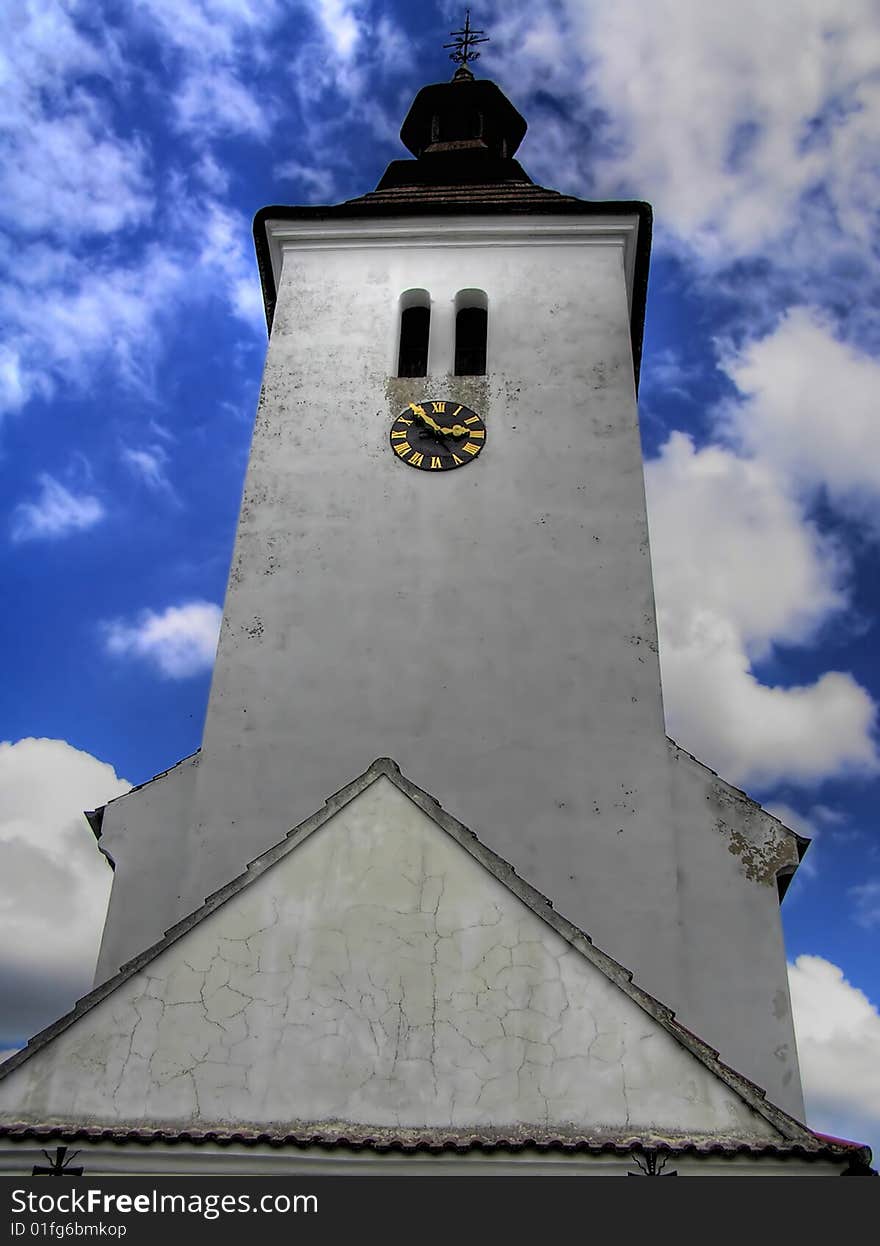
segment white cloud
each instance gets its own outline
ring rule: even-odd
[[[304,27],[291,84],[297,101],[300,123],[298,152],[305,155],[300,164],[305,168],[311,156],[313,170],[319,174],[327,164],[326,153],[333,150],[337,172],[344,168],[352,133],[367,132],[387,144],[397,144],[402,110],[409,100],[391,104],[382,88],[395,67],[416,60],[418,52],[401,28],[386,16],[370,13],[366,5],[345,0],[306,0],[314,22],[313,32]],[[328,97],[335,101],[332,113],[327,112]]]
[[[727,431],[748,452],[759,456],[804,488],[826,487],[833,501],[847,509],[869,499],[874,510],[880,489],[880,443],[878,439],[878,415],[880,411],[880,362],[836,339],[827,319],[814,309],[798,307],[787,312],[773,332],[723,356],[721,365],[741,394],[726,410]]]
[[[808,523],[771,468],[717,446],[696,450],[690,438],[678,432],[670,437],[659,458],[645,464],[667,721],[671,736],[733,782],[769,782],[779,778],[807,782],[847,770],[875,771],[879,763],[872,735],[877,707],[847,672],[827,672],[809,686],[770,688],[759,683],[750,667],[754,659],[767,655],[775,642],[808,644],[821,624],[847,604],[842,582],[847,567],[837,548]]]
[[[220,606],[204,601],[194,601],[178,606],[172,606],[160,613],[145,611],[134,624],[116,620],[104,624],[105,641],[108,652],[121,657],[135,657],[147,660],[156,666],[162,675],[171,679],[183,679],[210,669],[214,660],[221,618]]]
[[[228,170],[220,165],[215,157],[209,152],[204,152],[192,169],[195,175],[208,191],[215,195],[225,194],[229,187],[230,181],[230,175]]]
[[[259,275],[253,261],[249,226],[242,215],[225,207],[217,200],[206,200],[202,207],[198,262],[202,273],[217,286],[219,277],[219,289],[229,300],[231,310],[245,323],[261,333],[266,329]]]
[[[666,694],[667,722],[670,735],[731,781],[744,785],[766,785],[783,780],[809,784],[833,775],[854,772],[875,774],[879,765],[871,733],[876,720],[876,707],[867,694],[849,675],[830,671],[810,685],[796,687],[764,686],[755,678],[735,635],[720,633],[695,637],[686,647],[663,647],[662,669]]]
[[[90,988],[112,875],[81,813],[127,791],[131,785],[117,776],[111,766],[61,740],[31,738],[0,744],[0,841],[4,863],[0,901],[0,993],[5,1005],[0,1045],[14,1045],[63,1013]]]
[[[188,111],[195,138],[206,141],[215,130],[265,131],[265,108],[243,83],[264,54],[272,23],[284,10],[273,0],[251,4],[207,0],[182,7],[154,0],[131,13],[133,25],[121,27],[80,23],[78,10],[46,0],[27,0],[16,9],[10,53],[0,49],[0,78],[6,88],[0,112],[0,216],[7,218],[12,240],[0,242],[0,261],[5,269],[0,298],[4,340],[0,348],[0,413],[20,410],[36,398],[50,399],[58,389],[85,387],[97,366],[149,394],[152,390],[152,366],[163,345],[160,329],[188,306],[220,297],[227,299],[233,314],[263,332],[247,220],[223,207],[211,192],[224,193],[225,182],[211,153],[204,150],[191,175],[163,172],[164,186],[155,182],[156,168],[144,139],[123,131],[110,96],[84,83],[102,77],[121,91],[131,70],[126,57],[145,22],[162,35],[162,57],[175,49],[187,61],[177,105],[181,117]],[[217,218],[226,215],[234,238],[222,254],[212,243]],[[131,226],[159,225],[162,239],[146,242]],[[111,238],[127,229],[125,250]]]
[[[588,153],[594,192],[610,196],[621,190],[652,199],[661,222],[705,262],[713,264],[777,246],[784,237],[798,236],[801,259],[809,255],[809,244],[842,232],[862,244],[871,237],[873,207],[880,189],[880,170],[870,155],[880,123],[880,88],[874,72],[880,53],[880,32],[874,0],[810,0],[780,0],[770,7],[758,0],[738,0],[737,5],[708,5],[702,0],[620,0],[610,7],[595,0],[564,0],[551,14],[522,0],[491,3],[485,16],[499,70],[511,65],[511,89],[515,94],[548,92],[568,102],[575,120],[606,143]],[[567,151],[572,169],[582,168],[570,144],[546,149],[543,117],[541,148],[529,152],[529,161],[544,176],[559,176],[561,151]],[[614,147],[596,120],[597,108],[606,113]]]
[[[256,334],[265,332],[259,281],[248,247],[249,232],[245,219],[210,197],[188,201],[185,214],[172,221],[164,248],[153,245],[131,259],[108,265],[94,259],[69,255],[54,265],[37,300],[25,268],[16,267],[15,275],[0,289],[0,316],[7,325],[7,341],[0,354],[0,412],[19,409],[34,396],[49,396],[59,387],[86,386],[96,366],[109,364],[122,383],[151,394],[155,359],[163,346],[162,327],[188,306],[216,298],[227,300],[230,311]],[[192,231],[193,216],[200,221],[200,229]]]
[[[848,981],[839,967],[818,956],[802,955],[788,968],[796,1037],[809,1121],[813,1128],[873,1145],[875,1159],[880,1153],[880,1062],[876,1056],[880,1048],[880,1013],[866,995]]]
[[[770,467],[713,445],[697,450],[689,436],[673,432],[658,457],[647,464],[652,530],[657,529],[659,549],[654,551],[654,567],[662,586],[666,638],[679,641],[690,631],[693,614],[729,620],[752,654],[763,654],[775,637],[806,641],[829,614],[847,603],[840,584],[847,567],[838,549],[806,521]]]
[[[36,500],[19,504],[13,513],[12,538],[16,542],[37,539],[55,539],[92,527],[105,517],[104,507],[97,497],[87,494],[75,495],[49,474],[39,476],[40,492]]]
[[[275,166],[273,173],[279,179],[294,181],[296,188],[294,192],[298,201],[310,203],[332,203],[337,197],[336,179],[332,168],[318,168],[294,159],[289,159]]]
[[[728,443],[696,450],[688,436],[672,433],[658,458],[646,465],[667,719],[670,733],[733,781],[767,783],[784,777],[805,782],[852,770],[877,771],[876,706],[848,672],[830,671],[804,687],[766,687],[758,682],[751,667],[779,644],[807,646],[817,640],[821,629],[848,607],[847,562],[839,546],[808,519],[808,508],[819,491],[840,511],[859,517],[877,534],[876,501],[880,488],[880,461],[875,428],[880,364],[836,338],[825,319],[813,309],[795,308],[779,321],[772,333],[723,350],[721,366],[740,392],[712,413],[714,432]]]
[[[188,132],[201,138],[227,133],[261,135],[267,134],[272,122],[266,105],[228,69],[213,65],[202,71],[191,70],[177,93],[176,102],[178,126]]]
[[[20,256],[15,271],[0,289],[0,315],[7,327],[7,359],[17,383],[6,390],[6,410],[18,409],[34,395],[50,396],[59,385],[67,388],[86,385],[95,364],[110,364],[128,384],[145,386],[158,342],[156,328],[162,317],[177,307],[187,291],[187,270],[183,261],[154,249],[113,267],[96,260],[67,254],[62,271],[56,270],[36,300],[28,279],[26,258]]]
[[[18,352],[7,345],[0,344],[0,412],[20,410],[30,399],[36,389],[40,388],[42,383],[37,376],[25,372],[22,359]]]
[[[155,444],[146,447],[123,447],[120,453],[121,459],[139,480],[149,488],[157,492],[172,493],[172,488],[165,471],[165,467],[168,458],[167,453],[161,445]]]
[[[176,0],[141,0],[139,7],[142,16],[152,24],[165,46],[177,48],[192,58],[220,62],[233,60],[254,37],[267,32],[279,15],[280,7],[276,0],[191,0],[183,6]]]
[[[839,827],[846,823],[848,819],[847,814],[841,811],[822,804],[813,806],[811,810],[811,817],[824,826],[831,827]]]
[[[113,232],[146,219],[153,210],[146,153],[139,139],[114,135],[105,108],[77,85],[87,75],[106,77],[116,69],[115,49],[108,35],[86,37],[76,26],[68,7],[45,0],[25,0],[8,19],[13,31],[0,49],[0,79],[4,84],[4,101],[0,111],[0,214],[22,231],[47,231],[65,236]]]
[[[343,61],[351,61],[362,31],[357,14],[357,6],[349,0],[309,0],[309,6],[320,24],[326,39],[336,56]]]
[[[97,135],[87,118],[68,114],[58,119],[29,115],[25,131],[19,134],[3,136],[2,148],[4,156],[0,174],[0,198],[3,214],[20,229],[31,232],[111,233],[146,219],[153,211],[153,200],[147,175],[145,151],[137,141],[123,142],[111,134]]]
[[[267,47],[275,26],[285,12],[278,0],[191,0],[183,7],[175,0],[142,0],[136,17],[158,38],[164,54],[176,53],[176,78],[179,84],[172,97],[176,126],[198,145],[223,134],[266,135],[277,114],[277,106],[267,89],[257,90],[253,84],[253,69],[266,59]]]
[[[850,889],[849,895],[855,900],[854,920],[865,929],[871,929],[880,925],[880,876]]]
[[[668,396],[687,397],[690,388],[701,373],[701,367],[685,360],[681,351],[667,348],[651,353],[650,368],[643,372],[641,394],[643,399],[647,393],[662,392]]]

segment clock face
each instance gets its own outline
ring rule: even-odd
[[[446,471],[466,465],[477,457],[485,443],[486,429],[481,417],[467,407],[448,400],[426,400],[420,404],[410,403],[394,422],[390,432],[390,446],[399,458],[410,466],[428,471]]]

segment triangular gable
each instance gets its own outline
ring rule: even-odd
[[[570,1137],[698,1139],[819,1147],[811,1132],[764,1100],[762,1091],[732,1072],[584,935],[387,759],[381,759],[232,882],[0,1068],[0,1119],[119,1126],[139,1124],[192,1128],[255,1127],[289,1131],[297,1125],[339,1130],[340,1124],[383,1128],[485,1131],[522,1129]]]

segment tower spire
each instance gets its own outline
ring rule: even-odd
[[[453,34],[453,42],[442,46],[447,49],[452,48],[450,59],[458,65],[454,78],[459,79],[465,78],[472,79],[473,75],[468,66],[468,61],[474,61],[480,57],[480,52],[475,49],[476,44],[489,41],[489,36],[485,35],[483,30],[470,28],[470,12],[469,7],[466,11],[466,20],[463,28],[449,33]]]

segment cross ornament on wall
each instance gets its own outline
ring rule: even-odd
[[[42,1153],[49,1162],[49,1166],[41,1165],[35,1165],[32,1170],[32,1175],[49,1175],[57,1177],[68,1177],[81,1176],[83,1172],[83,1166],[71,1167],[72,1161],[80,1152],[73,1152],[68,1156],[68,1148],[64,1146],[57,1146],[54,1157],[44,1149]]]
[[[639,1171],[626,1173],[629,1176],[678,1176],[677,1170],[664,1171],[668,1160],[668,1155],[660,1155],[656,1148],[645,1148],[643,1152],[644,1164],[636,1153],[632,1151],[632,1157]]]

